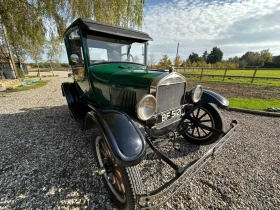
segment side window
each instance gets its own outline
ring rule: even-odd
[[[71,54],[76,54],[78,57],[79,58],[77,63],[79,64],[83,64],[83,60],[84,60],[82,51],[82,47],[80,37],[79,32],[80,31],[76,30],[70,33],[68,39],[69,37],[70,48],[71,46]]]

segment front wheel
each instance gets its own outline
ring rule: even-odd
[[[188,118],[184,120],[184,125],[183,136],[186,140],[191,142],[195,144],[204,145],[212,144],[213,143],[219,139],[222,134],[218,132],[209,131],[207,128],[210,128],[222,131],[223,129],[223,121],[222,116],[219,110],[214,106],[210,104],[205,104],[199,107],[187,117]]]
[[[143,194],[143,185],[138,166],[126,167],[121,167],[116,163],[112,152],[104,138],[102,133],[99,129],[95,128],[93,132],[91,140],[92,146],[97,163],[98,167],[105,169],[102,179],[107,190],[111,198],[114,203],[119,209],[126,210],[131,210],[136,209],[136,193]]]

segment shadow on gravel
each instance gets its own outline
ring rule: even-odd
[[[26,209],[71,208],[86,209],[90,207],[106,209],[112,208],[107,194],[104,189],[100,178],[95,176],[93,172],[96,168],[95,163],[88,140],[91,132],[84,132],[80,131],[74,120],[68,115],[68,106],[47,107],[42,107],[20,110],[20,113],[10,114],[0,114],[0,154],[1,158],[0,167],[0,208]]]
[[[1,160],[0,165],[0,208],[9,209],[9,208],[18,209],[70,209],[74,208],[81,209],[112,209],[113,207],[106,192],[100,177],[93,173],[97,169],[89,142],[90,132],[82,132],[76,124],[75,120],[71,118],[68,112],[68,108],[65,104],[64,106],[48,107],[41,107],[21,109],[18,113],[12,114],[0,114],[0,156]],[[144,185],[150,190],[157,187],[162,184],[170,178],[174,176],[174,172],[167,164],[159,163],[154,154],[146,157],[140,167]],[[180,165],[185,165],[197,156],[201,155],[203,151],[201,147],[187,143],[184,139],[179,138],[177,142],[181,145],[182,153],[173,150],[172,143],[160,149],[162,152]]]

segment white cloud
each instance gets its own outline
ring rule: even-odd
[[[220,47],[224,53],[224,58],[232,57],[236,55],[240,56],[249,50],[256,51],[269,48],[274,55],[280,54],[280,24],[279,20],[280,8],[280,0],[216,0],[212,1],[200,0],[173,0],[172,2],[159,4],[159,5],[148,6],[145,12],[143,31],[148,32],[154,41],[150,43],[150,47],[149,51],[155,54],[156,58],[160,59],[162,54],[169,54],[172,59],[175,57],[176,52],[177,42],[180,43],[179,53],[184,60],[192,51],[201,54],[206,50],[210,51],[215,46]]]

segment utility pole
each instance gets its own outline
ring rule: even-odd
[[[177,52],[176,53],[175,61],[177,59],[178,56],[178,50],[179,50],[179,41],[177,46]],[[174,68],[175,69],[175,68]],[[176,71],[176,70],[175,71]]]
[[[178,43],[177,48],[176,58],[178,55],[179,45],[179,41]]]

